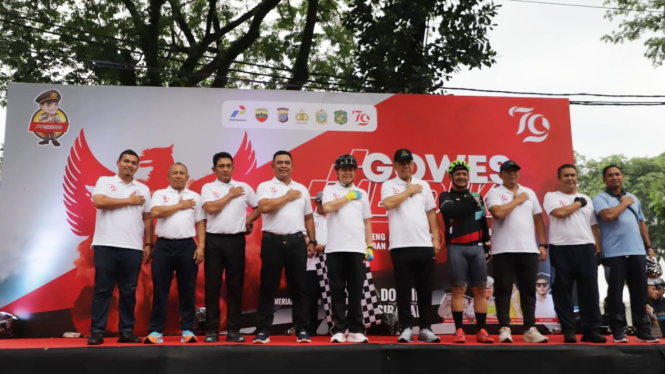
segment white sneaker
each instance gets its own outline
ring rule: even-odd
[[[337,333],[333,335],[331,339],[331,343],[343,343],[347,341],[347,340],[344,334],[342,333]]]
[[[368,339],[364,334],[360,333],[349,333],[349,334],[347,338],[347,342],[360,343],[368,343]]]
[[[548,338],[544,336],[538,331],[536,327],[531,327],[526,333],[525,331],[523,338],[524,342],[539,343],[546,343],[548,342]]]
[[[409,343],[413,342],[413,334],[411,328],[405,328],[402,332],[399,338],[398,337],[398,342],[403,343]]]
[[[513,343],[513,341],[511,333],[511,329],[508,327],[504,327],[500,329],[499,338],[499,342],[502,343]]]

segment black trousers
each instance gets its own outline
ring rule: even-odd
[[[393,248],[390,252],[393,265],[396,288],[398,313],[400,326],[401,330],[412,327],[414,318],[411,309],[411,290],[415,286],[418,302],[418,310],[420,318],[419,329],[431,329],[431,324],[433,320],[432,295],[433,289],[433,273],[435,262],[434,247],[406,247],[404,248]]]
[[[326,255],[326,266],[328,270],[328,276],[330,287],[332,307],[331,308],[331,316],[333,324],[331,331],[332,334],[343,333],[348,329],[350,333],[365,333],[361,302],[363,295],[363,285],[366,275],[366,267],[364,263],[365,255],[361,253],[351,252],[335,252]],[[347,303],[347,293],[348,295],[348,306]]]
[[[198,268],[193,258],[196,247],[196,243],[192,238],[176,240],[159,238],[156,242],[151,266],[153,286],[153,302],[149,325],[149,331],[163,333],[164,327],[166,323],[168,306],[168,299],[174,272],[176,276],[179,298],[180,330],[192,330],[195,323],[195,292]]]
[[[107,323],[110,305],[116,283],[119,291],[119,302],[118,306],[119,318],[118,332],[132,332],[134,327],[135,319],[134,313],[136,301],[135,294],[143,256],[143,252],[139,250],[106,246],[94,246],[95,282],[91,313],[91,323],[90,332],[105,332]]]
[[[623,294],[624,284],[628,285],[630,295],[631,307],[631,311],[633,326],[640,332],[650,332],[650,323],[646,314],[647,292],[646,259],[646,255],[631,255],[606,258],[605,260],[610,269],[608,288],[608,310],[610,318],[610,326],[613,331],[620,331],[623,327],[620,315],[620,310],[624,308],[622,298]]]
[[[510,327],[510,302],[513,284],[517,281],[521,307],[523,316],[523,325],[525,330],[535,326],[535,311],[536,295],[535,286],[539,260],[539,255],[534,253],[501,253],[493,256],[494,281],[496,309],[500,327]]]
[[[307,304],[308,318],[309,320],[308,333],[312,336],[316,335],[316,331],[320,323],[318,317],[319,305],[319,301],[321,298],[321,288],[319,284],[318,276],[316,270],[310,270],[306,272],[306,282]]]
[[[555,310],[561,325],[562,331],[574,333],[576,328],[575,323],[573,293],[573,286],[576,281],[580,315],[584,334],[598,333],[601,322],[601,317],[599,305],[598,276],[598,267],[594,243],[582,245],[551,245],[549,250],[551,264],[555,270],[555,275],[552,287],[552,294]]]
[[[206,233],[206,245],[204,266],[205,286],[206,327],[209,332],[218,332],[220,327],[220,297],[222,282],[222,278],[225,272],[227,292],[227,330],[240,330],[240,321],[242,313],[242,296],[245,268],[245,246],[246,242],[244,233],[234,234],[218,234]]]
[[[294,326],[297,332],[307,329],[309,324],[307,309],[307,296],[305,286],[307,250],[303,236],[279,236],[264,232],[261,245],[261,256],[262,264],[260,277],[261,281],[257,311],[257,333],[269,333],[274,320],[274,299],[281,280],[282,273],[284,269],[292,301],[292,317]]]

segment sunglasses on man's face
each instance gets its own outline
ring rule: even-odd
[[[536,287],[547,287],[548,285],[548,283],[536,283]]]

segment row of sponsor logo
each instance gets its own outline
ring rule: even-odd
[[[319,125],[326,125],[331,120],[340,125],[344,125],[351,121],[358,126],[367,126],[371,119],[370,115],[362,110],[352,110],[349,117],[349,112],[345,110],[336,110],[332,112],[332,117],[329,117],[329,113],[323,109],[318,109],[313,115],[314,122]],[[271,115],[275,115],[277,120],[281,123],[287,123],[292,120],[290,117],[290,109],[286,107],[281,107],[276,109],[276,114],[271,114],[270,110],[266,108],[256,108],[254,111],[254,117],[257,121],[262,123],[267,121]],[[246,106],[240,105],[237,109],[233,110],[228,120],[234,122],[245,122],[248,118]],[[310,124],[310,115],[305,109],[301,109],[295,114],[294,119],[296,124]]]

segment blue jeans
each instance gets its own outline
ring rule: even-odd
[[[119,290],[119,301],[118,305],[119,317],[118,332],[132,332],[135,321],[134,311],[136,302],[135,294],[143,256],[142,250],[104,246],[94,246],[95,283],[91,314],[91,323],[90,332],[105,332],[106,328],[110,305],[116,283]]]

